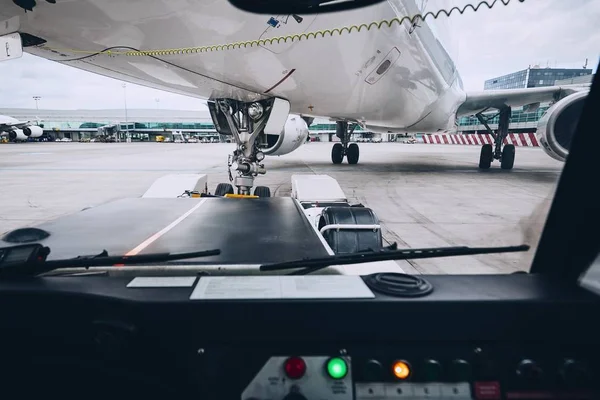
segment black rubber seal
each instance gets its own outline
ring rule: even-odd
[[[378,273],[369,275],[363,277],[364,281],[371,290],[383,294],[395,297],[419,297],[429,295],[433,290],[433,286],[426,280],[420,277],[401,273]]]

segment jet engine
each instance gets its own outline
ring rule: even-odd
[[[562,99],[550,107],[538,122],[537,133],[538,140],[546,153],[551,157],[560,161],[565,161],[567,157],[572,139],[576,129],[588,91],[583,91],[568,96]]]
[[[307,141],[309,133],[307,123],[299,116],[289,116],[281,133],[277,134],[266,134],[266,142],[261,147],[262,152],[267,155],[285,155],[295,150]]]
[[[38,126],[30,126],[23,128],[23,134],[29,137],[37,138],[38,137],[42,136],[43,132],[42,128]]]
[[[28,136],[24,134],[23,130],[19,129],[15,129],[8,132],[8,136],[11,141],[20,140],[27,140]]]

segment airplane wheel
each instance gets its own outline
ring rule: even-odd
[[[359,147],[356,143],[352,143],[348,146],[347,153],[347,159],[349,164],[357,164],[359,160]]]
[[[490,144],[484,144],[481,148],[479,164],[479,168],[482,169],[489,169],[491,165],[491,163],[493,159],[493,154],[492,145]]]
[[[501,168],[504,169],[512,169],[514,165],[515,153],[515,146],[511,144],[506,144],[508,145],[505,145],[502,151],[501,164]]]
[[[234,194],[234,190],[232,185],[228,183],[219,183],[216,188],[215,191],[215,195],[218,196],[223,196],[226,194]]]
[[[260,197],[271,197],[271,195],[270,188],[265,186],[256,186],[254,190],[254,195]]]
[[[341,143],[335,143],[332,149],[331,158],[333,163],[336,164],[341,164],[343,160],[343,147]]]

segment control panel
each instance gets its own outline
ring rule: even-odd
[[[282,356],[269,358],[247,386],[241,395],[242,400],[296,400],[431,399],[465,400],[542,399],[600,399],[595,380],[598,374],[590,365],[588,355],[566,347],[560,349],[534,345],[528,346],[507,344],[481,347],[431,345],[428,349],[417,345],[402,351],[400,347],[377,351],[365,356],[361,350],[341,355],[325,356]]]
[[[337,356],[333,357],[311,356],[304,357],[296,356],[289,357],[273,357],[269,359],[242,394],[242,400],[264,400],[268,399],[303,400],[318,399],[353,400],[353,392],[351,362],[349,357]]]
[[[470,366],[466,361],[458,359],[452,362],[452,379],[445,379],[440,362],[433,359],[423,360],[420,371],[423,379],[419,380],[412,380],[415,375],[413,364],[406,360],[394,360],[383,364],[379,360],[370,359],[363,362],[362,374],[357,372],[357,382],[355,383],[356,399],[370,399],[381,398],[400,399],[423,398],[452,399],[472,399],[472,394],[469,382],[470,376]]]
[[[0,300],[19,307],[0,307],[0,346],[3,393],[17,392],[19,398],[79,398],[93,388],[95,397],[190,399],[217,400],[351,400],[424,399],[529,400],[600,400],[600,326],[596,323],[600,302],[594,295],[539,276],[518,274],[506,276],[428,276],[435,290],[424,298],[399,299],[381,295],[363,299],[204,301],[189,301],[191,288],[126,288],[131,279],[82,276],[22,280],[0,283]],[[49,340],[36,340],[40,331]]]

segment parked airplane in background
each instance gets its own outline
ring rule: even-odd
[[[162,0],[145,0],[142,5],[125,0],[99,1],[79,0],[56,2],[0,0],[0,34],[9,39],[11,33],[19,32],[26,52],[68,65],[126,81],[208,100],[211,115],[218,133],[233,136],[238,146],[229,160],[229,167],[238,173],[234,183],[240,193],[249,194],[255,177],[266,172],[263,162],[265,155],[284,155],[306,142],[308,126],[316,116],[328,118],[337,122],[337,135],[342,141],[332,146],[332,163],[340,164],[345,156],[350,165],[359,161],[359,146],[349,140],[357,124],[369,131],[382,133],[435,132],[453,128],[457,116],[471,114],[483,118],[482,111],[499,110],[499,129],[493,133],[495,145],[482,145],[479,168],[489,168],[494,159],[499,160],[503,169],[512,169],[515,156],[515,146],[502,143],[507,134],[512,107],[526,105],[534,109],[542,102],[555,102],[540,122],[538,130],[544,150],[553,157],[564,160],[588,89],[579,87],[548,87],[466,93],[452,57],[451,32],[445,24],[448,18],[460,18],[459,14],[414,21],[400,19],[452,7],[449,3],[408,0],[389,0],[362,8],[334,13],[302,15],[263,15],[244,12],[223,1],[170,2]]]
[[[24,122],[8,116],[0,115],[0,136],[8,136],[10,141],[25,141],[29,138],[36,138],[42,136],[43,132],[42,128],[33,124],[29,121]]]

